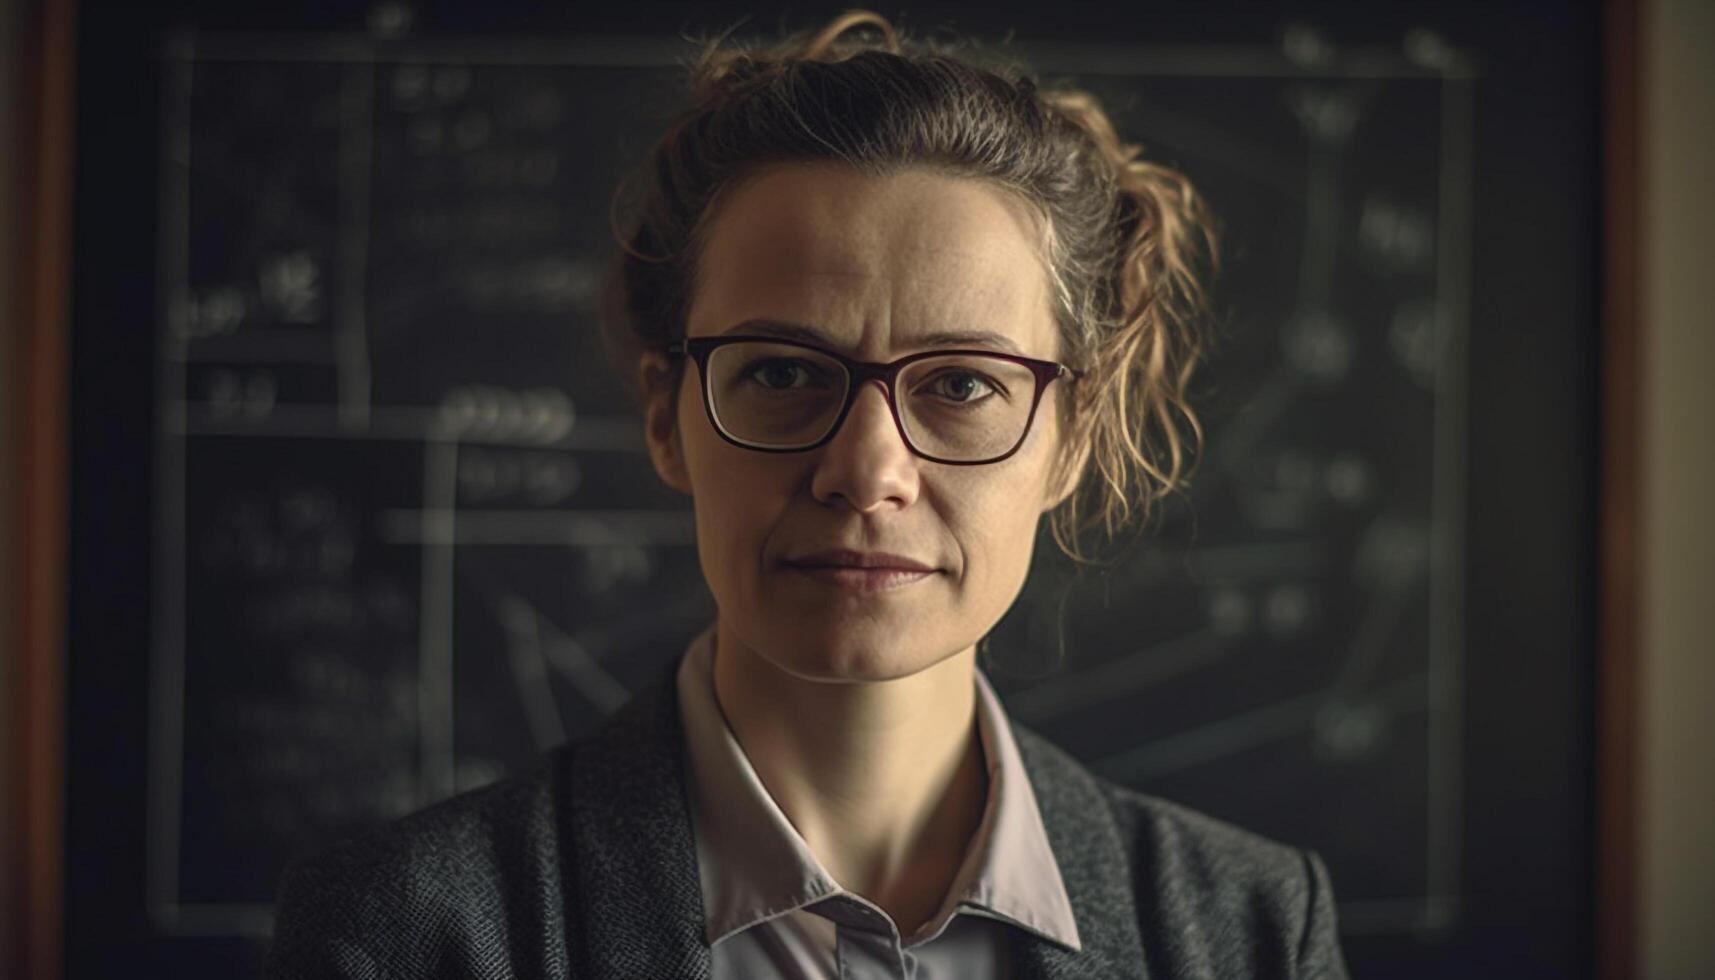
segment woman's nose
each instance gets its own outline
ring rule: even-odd
[[[817,500],[829,504],[839,497],[860,513],[871,513],[892,505],[899,509],[914,503],[919,490],[918,459],[907,445],[889,406],[881,381],[864,382],[839,429],[819,453],[811,489]]]

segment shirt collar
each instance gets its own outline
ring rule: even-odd
[[[691,812],[705,912],[705,936],[710,945],[760,923],[834,895],[849,894],[829,875],[763,785],[722,714],[713,687],[714,630],[711,626],[690,643],[677,671],[676,683],[686,741]],[[1030,782],[999,700],[978,668],[976,715],[989,778],[989,796],[980,826],[942,907],[912,942],[934,938],[957,912],[970,912],[1006,921],[1077,951],[1081,946],[1073,914]]]

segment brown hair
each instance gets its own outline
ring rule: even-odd
[[[1206,288],[1199,271],[1216,260],[1213,220],[1189,180],[1173,169],[1139,158],[1140,147],[1122,142],[1096,98],[1078,89],[1042,87],[1024,68],[942,45],[908,40],[876,13],[850,10],[813,34],[797,33],[760,49],[721,39],[707,43],[690,67],[690,105],[652,147],[640,169],[614,196],[635,190],[628,218],[613,217],[619,250],[604,285],[602,329],[626,376],[635,379],[641,353],[683,337],[703,230],[723,191],[769,163],[832,161],[878,175],[910,167],[987,181],[1028,201],[1043,220],[1044,263],[1052,281],[1063,360],[1080,373],[1072,398],[1062,398],[1063,467],[1089,449],[1075,492],[1052,514],[1054,539],[1069,556],[1084,561],[1079,534],[1099,526],[1110,539],[1186,478],[1202,433],[1185,391],[1205,346]],[[881,47],[845,36],[864,24],[879,28]]]

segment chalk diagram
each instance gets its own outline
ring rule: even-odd
[[[600,350],[593,321],[609,187],[675,102],[675,46],[654,42],[375,42],[371,38],[181,35],[164,51],[157,443],[156,630],[152,644],[147,903],[161,931],[182,936],[267,936],[275,877],[286,856],[499,777],[596,724],[672,663],[713,611],[697,567],[689,509],[652,476],[626,396]],[[1111,778],[1319,848],[1343,882],[1343,927],[1372,933],[1438,929],[1457,915],[1460,564],[1471,71],[1435,34],[1414,31],[1397,49],[1338,50],[1312,28],[1294,27],[1276,47],[1043,47],[1025,53],[1044,75],[1088,83],[1148,148],[1183,164],[1214,198],[1241,201],[1238,311],[1216,368],[1229,383],[1211,414],[1210,452],[1187,498],[1167,508],[1158,543],[1067,592],[1040,575],[994,635],[998,653],[1065,650],[1054,673],[995,677],[1011,712]],[[1293,801],[1311,789],[1346,801],[1355,823],[1329,828]]]

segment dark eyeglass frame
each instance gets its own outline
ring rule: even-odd
[[[1076,379],[1080,373],[1061,363],[986,349],[953,348],[922,351],[886,363],[855,360],[820,345],[770,335],[725,335],[714,337],[689,338],[666,345],[665,352],[669,357],[688,357],[697,363],[705,410],[712,426],[727,442],[749,450],[774,453],[806,452],[823,446],[838,433],[864,384],[872,380],[882,382],[884,396],[902,441],[917,457],[947,465],[983,465],[1003,461],[1016,453],[1030,433],[1039,404],[1049,384],[1062,376]],[[913,363],[932,358],[961,355],[990,357],[1019,364],[1032,371],[1035,385],[1029,413],[1019,438],[1004,454],[977,460],[959,460],[936,457],[920,450],[905,429],[894,394],[900,372]],[[827,432],[815,442],[803,446],[779,447],[751,444],[733,436],[721,425],[713,407],[709,381],[708,359],[716,349],[738,342],[758,342],[810,350],[840,363],[850,378],[844,402]]]

